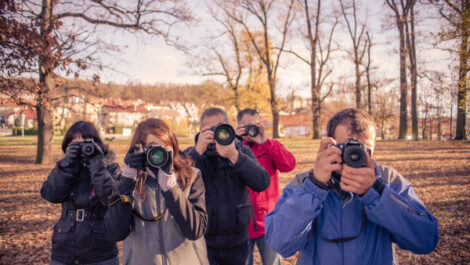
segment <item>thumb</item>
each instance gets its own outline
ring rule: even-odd
[[[322,138],[322,139],[320,143],[319,151],[321,151],[327,149],[330,144],[336,144],[336,142],[333,138],[329,137],[326,137]]]

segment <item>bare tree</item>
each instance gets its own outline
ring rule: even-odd
[[[58,88],[62,80],[59,73],[74,73],[77,77],[79,72],[93,65],[96,60],[95,55],[100,42],[96,30],[102,26],[134,32],[143,32],[147,34],[163,37],[170,44],[179,46],[177,41],[170,33],[173,26],[178,23],[191,20],[191,16],[184,1],[174,0],[153,1],[149,0],[118,1],[104,0],[83,0],[79,2],[71,0],[43,0],[39,3],[26,0],[15,2],[15,9],[7,14],[12,17],[29,22],[33,30],[39,32],[37,43],[38,49],[34,49],[36,63],[22,73],[34,73],[38,74],[37,84],[28,89],[35,97],[34,106],[37,112],[38,132],[36,163],[52,163],[53,109],[53,103],[59,93]],[[13,89],[2,81],[0,89],[4,92]],[[73,23],[81,24],[74,29]],[[93,77],[98,81],[98,75]],[[23,87],[18,90],[25,90]],[[6,47],[2,45],[2,49]]]
[[[407,88],[408,90],[406,71],[406,60],[407,52],[406,37],[405,26],[407,22],[408,13],[410,9],[410,6],[414,0],[400,0],[399,7],[395,0],[386,0],[386,2],[393,11],[395,15],[395,19],[398,31],[399,31],[399,43],[400,47],[399,51],[400,63],[400,112],[399,139],[406,139],[407,135],[408,126],[407,119]]]
[[[208,44],[209,48],[214,55],[214,58],[210,57],[209,60],[218,62],[218,66],[214,67],[212,63],[210,62],[205,63],[205,67],[208,68],[206,73],[202,75],[224,76],[225,82],[234,93],[234,105],[237,111],[240,111],[239,89],[244,67],[242,59],[242,53],[240,39],[240,30],[236,28],[236,23],[227,13],[228,9],[220,8],[221,3],[215,2],[218,8],[210,8],[209,12],[210,12],[212,19],[222,27],[221,32],[217,32],[216,36],[211,36],[211,43]],[[227,46],[214,42],[220,38],[224,38],[228,39],[230,48],[227,50]],[[219,9],[222,14],[218,13]]]
[[[276,93],[277,85],[277,75],[280,63],[281,56],[283,53],[287,35],[294,16],[293,9],[294,0],[285,1],[265,0],[232,0],[223,2],[230,5],[223,7],[225,8],[230,7],[234,9],[226,11],[233,19],[243,27],[248,35],[255,50],[266,69],[267,75],[267,79],[270,90],[270,102],[273,121],[273,138],[279,138],[279,104]],[[276,35],[273,31],[274,26],[270,20],[278,21],[281,16],[280,35],[280,42],[274,43],[274,35]],[[261,32],[263,39],[262,46],[257,41],[256,32]],[[283,8],[277,8],[276,3],[285,4],[285,14],[276,13],[277,11],[282,12]],[[256,21],[260,27],[259,31],[254,25],[249,23],[250,18]],[[276,47],[277,52],[272,48]]]
[[[411,104],[412,138],[414,140],[418,140],[418,128],[417,105],[417,65],[416,56],[415,33],[415,26],[414,7],[416,3],[416,0],[407,0],[407,5],[409,2],[409,19],[405,23],[405,29],[406,41],[407,49],[409,57],[410,75],[411,93]]]
[[[365,28],[366,27],[365,23],[362,24],[358,21],[356,1],[354,0],[351,2],[352,14],[348,14],[347,9],[343,2],[343,0],[339,0],[341,11],[345,20],[349,34],[351,38],[353,46],[353,62],[355,66],[355,94],[356,108],[361,108],[362,93],[361,78],[362,73],[361,73],[360,69],[366,50],[367,45],[367,41],[364,36]]]
[[[469,69],[468,65],[468,61],[470,57],[469,41],[470,33],[470,0],[445,0],[441,1],[437,0],[429,0],[438,8],[440,15],[448,22],[448,27],[445,27],[440,34],[441,40],[458,39],[460,42],[459,49],[456,51],[459,56],[459,78],[458,82],[457,111],[456,131],[455,140],[466,140],[467,138],[466,126],[467,96],[468,90],[467,77]]]
[[[332,72],[332,69],[327,67],[327,64],[334,49],[332,46],[334,31],[339,21],[339,17],[335,16],[328,32],[327,39],[323,40],[321,33],[321,25],[323,23],[321,16],[321,0],[318,0],[314,9],[308,5],[310,1],[307,0],[299,1],[302,8],[301,10],[304,14],[305,24],[299,21],[301,29],[306,29],[307,32],[301,32],[301,34],[306,40],[306,45],[309,52],[309,58],[304,57],[294,50],[287,50],[285,51],[292,54],[310,67],[311,89],[311,103],[313,134],[313,139],[319,139],[321,136],[321,106],[323,102],[331,93],[333,87],[332,83],[329,87],[329,90],[322,95],[322,89],[326,80]],[[322,42],[326,42],[327,43],[322,45]]]
[[[366,32],[367,40],[367,63],[365,67],[366,77],[367,81],[367,85],[368,105],[368,112],[371,116],[372,114],[372,96],[371,98],[372,92],[372,86],[370,77],[371,63],[371,53],[372,43],[371,41],[369,32]]]

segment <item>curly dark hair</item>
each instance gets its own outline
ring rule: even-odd
[[[369,130],[372,125],[375,131],[375,123],[371,116],[366,112],[362,110],[355,108],[347,108],[337,113],[328,121],[327,128],[327,137],[333,137],[337,126],[341,124],[348,126],[349,134],[369,139],[375,139],[375,135]]]

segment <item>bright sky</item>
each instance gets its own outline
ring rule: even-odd
[[[102,56],[102,63],[111,65],[116,71],[105,70],[101,75],[102,83],[111,81],[117,83],[140,82],[150,84],[163,82],[176,83],[197,83],[202,81],[206,78],[193,74],[191,67],[187,63],[187,57],[180,51],[166,44],[163,40],[142,35],[137,36],[123,33],[109,33],[103,37],[121,45],[121,51],[110,56]],[[365,17],[365,12],[369,14],[367,23],[370,29],[373,41],[376,45],[372,51],[372,64],[377,67],[373,74],[378,78],[385,77],[398,79],[399,75],[398,40],[398,35],[390,8],[382,1],[363,0],[358,2],[362,3],[360,16]],[[282,59],[283,67],[280,72],[280,81],[279,90],[280,94],[286,94],[296,88],[296,94],[309,98],[309,69],[306,64],[286,54]],[[438,27],[427,21],[423,21],[417,29],[422,31],[422,35],[418,39],[418,62],[428,69],[437,69],[448,72],[452,59],[448,52],[431,48],[430,30],[436,31]],[[184,40],[189,40],[188,44],[196,44],[199,39],[203,38],[209,24],[206,7],[198,1],[189,1],[193,5],[198,5],[195,9],[196,15],[200,21],[198,25],[190,29],[178,30],[177,34],[182,35]],[[353,65],[343,52],[337,52],[334,56],[334,78],[341,76],[346,76],[353,81]],[[335,40],[346,50],[352,44],[344,24],[338,27]],[[434,14],[430,6],[419,10],[422,17]],[[297,49],[302,46],[298,40],[294,42],[288,44]],[[390,29],[384,33],[383,26],[391,23]],[[337,1],[330,0],[323,2],[337,4]],[[424,39],[429,40],[423,44]],[[363,5],[367,3],[367,8]]]

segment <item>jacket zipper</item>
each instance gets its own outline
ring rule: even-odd
[[[398,198],[393,194],[390,195],[392,199],[393,199],[398,203],[404,207],[410,212],[416,215],[422,216],[426,216],[426,214],[419,212],[416,211],[412,209],[404,202]]]

